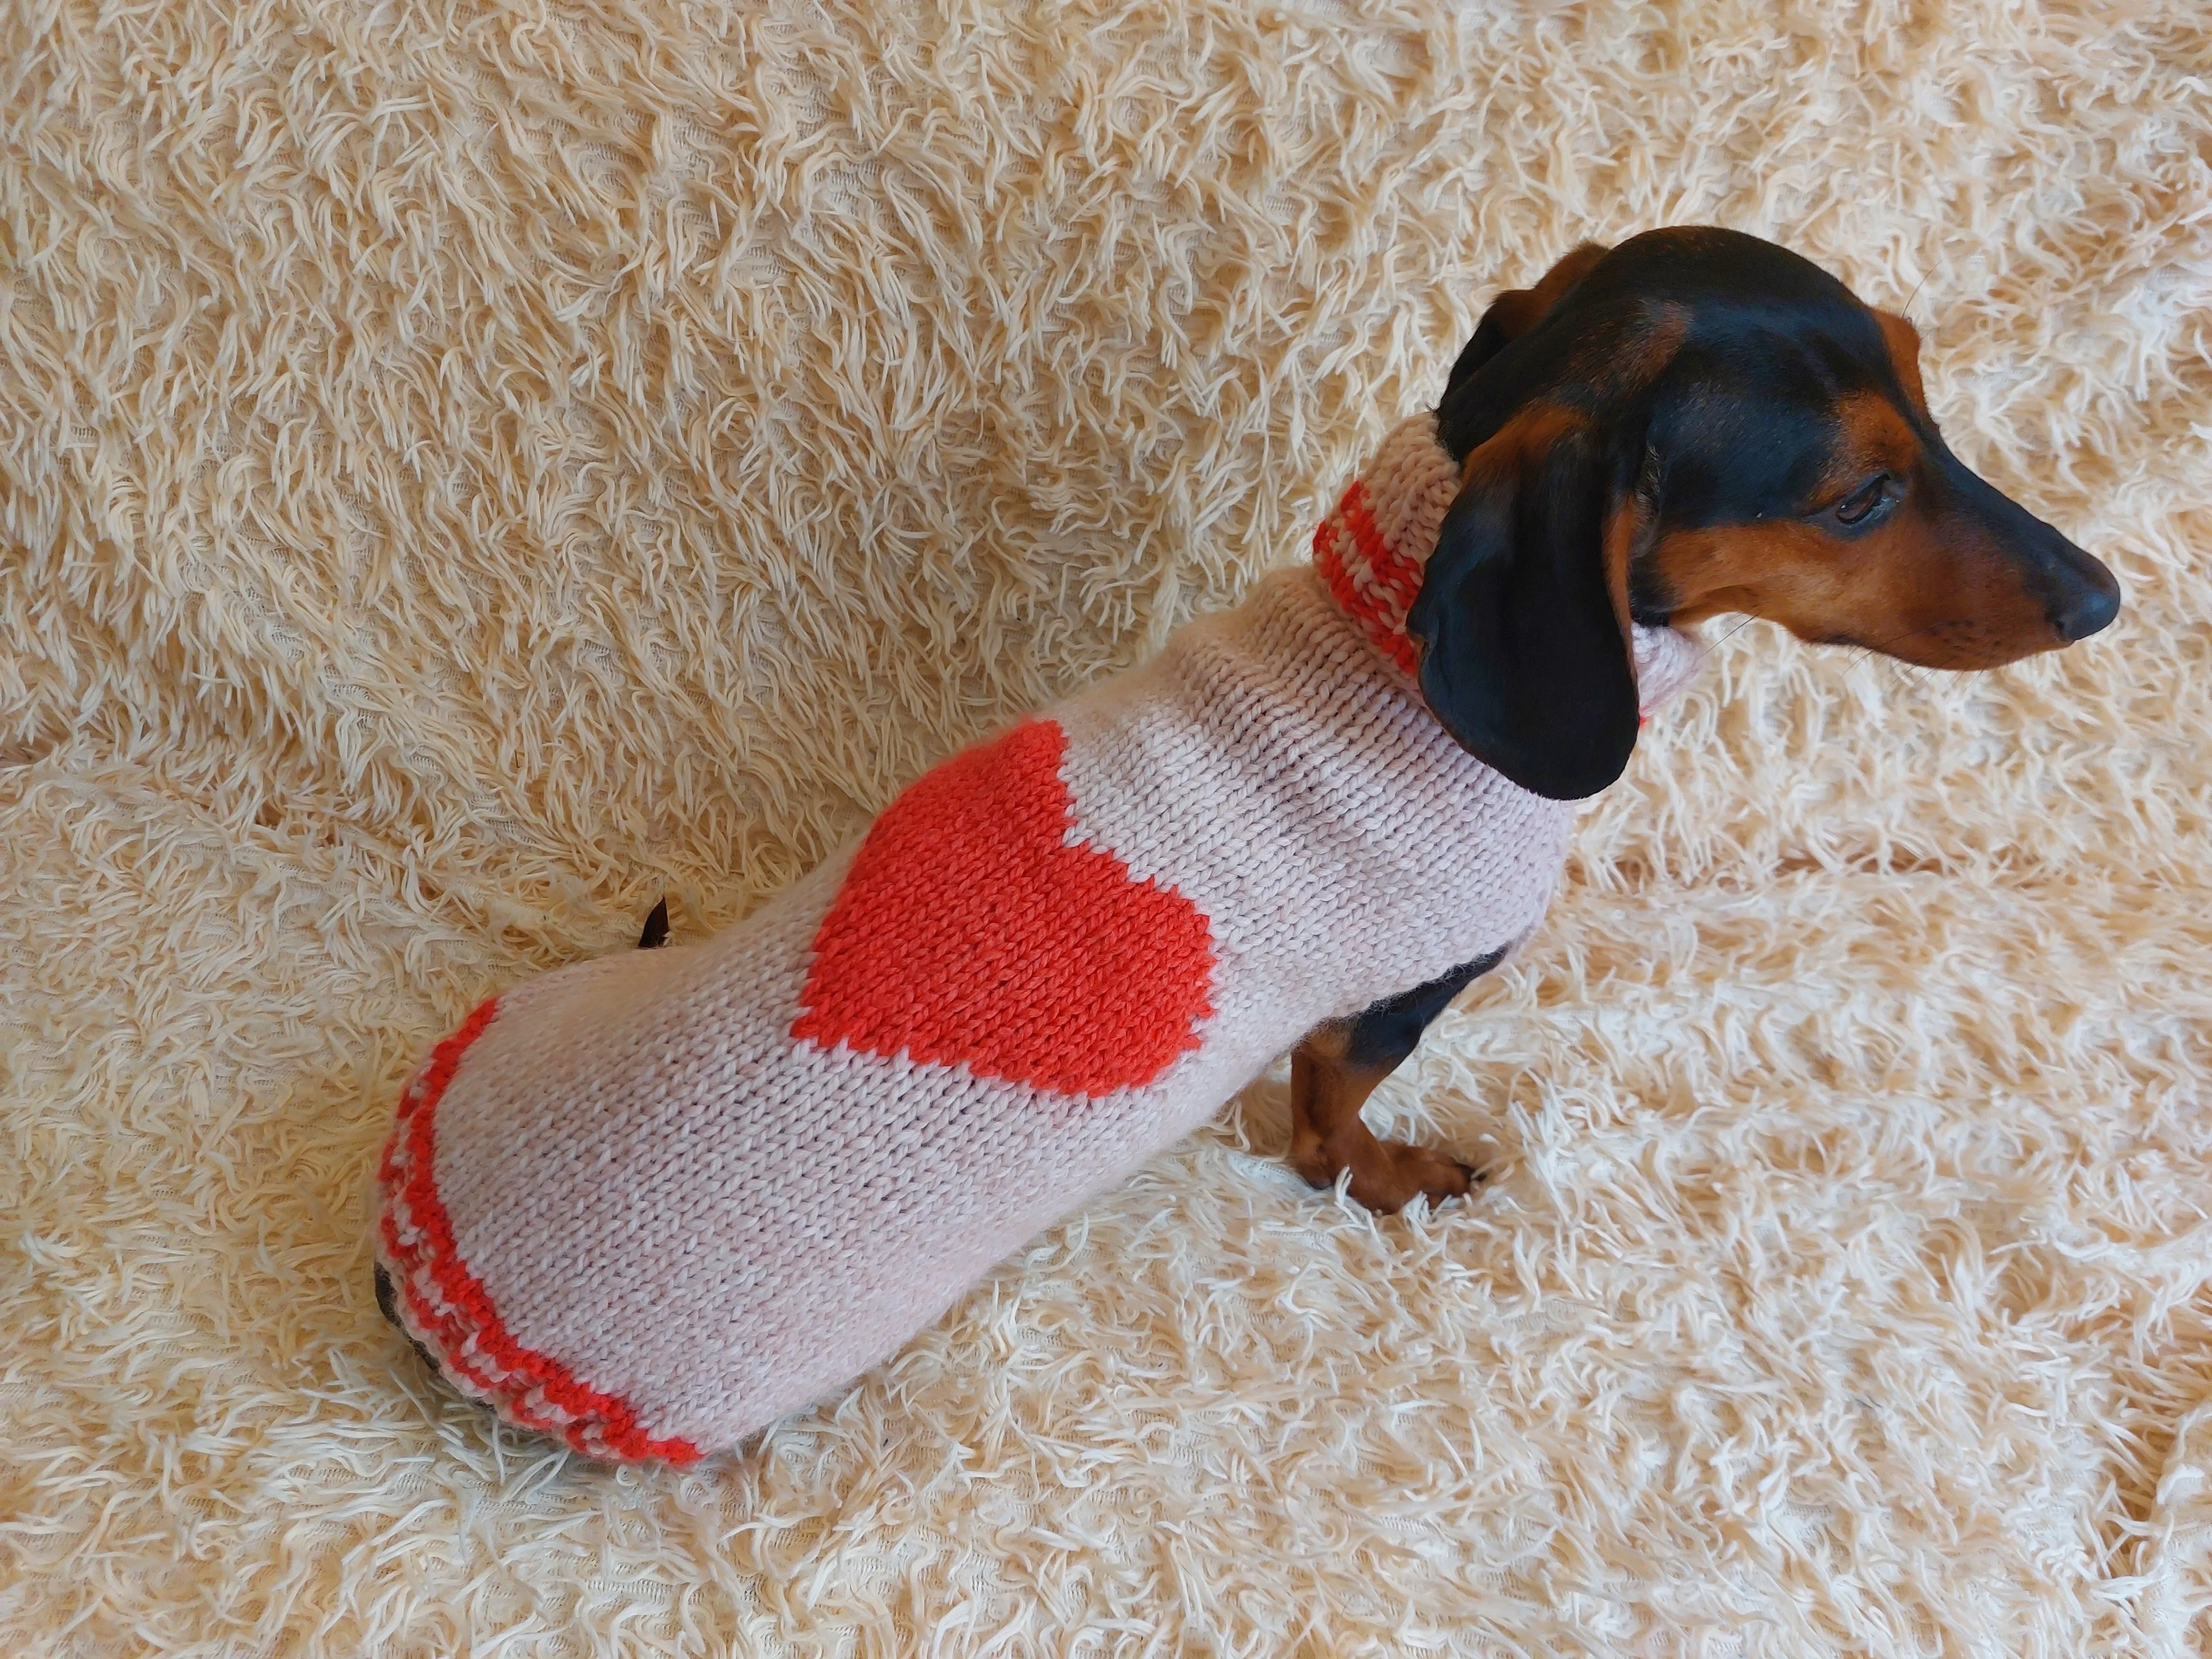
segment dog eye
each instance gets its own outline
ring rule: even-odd
[[[1856,526],[1863,522],[1884,505],[1888,497],[1891,483],[1888,474],[1878,475],[1836,504],[1832,510],[1838,522],[1846,526]]]

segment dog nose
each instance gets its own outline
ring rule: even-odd
[[[2051,601],[2048,612],[2051,625],[2064,642],[2072,643],[2094,635],[2110,624],[2118,615],[2121,597],[2117,580],[2100,565],[2097,565],[2094,576],[2070,584],[2063,593]]]

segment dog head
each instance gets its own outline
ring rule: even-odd
[[[1809,642],[1855,644],[1932,668],[1986,669],[2081,640],[2113,620],[2121,594],[2109,569],[1978,477],[1951,453],[1926,410],[1911,324],[1861,304],[1836,278],[1784,248],[1724,229],[1678,228],[1644,234],[1613,248],[1577,247],[1535,286],[1500,295],[1456,362],[1438,411],[1438,434],[1463,471],[1407,621],[1429,705],[1463,747],[1534,793],[1566,800],[1594,794],[1618,778],[1633,749],[1639,717],[1629,624],[1687,623],[1727,611],[1771,619]]]

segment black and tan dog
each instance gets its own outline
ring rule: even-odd
[[[908,787],[855,843],[736,927],[701,945],[562,969],[488,1000],[433,1051],[403,1096],[380,1171],[380,1295],[471,1393],[594,1455],[690,1459],[740,1438],[877,1363],[1025,1237],[1209,1114],[1303,1032],[1293,1061],[1293,1163],[1377,1210],[1465,1193],[1470,1172],[1437,1152],[1377,1140],[1358,1109],[1449,1000],[1536,926],[1566,855],[1571,808],[1620,775],[1640,720],[1697,654],[1677,625],[1729,611],[1938,668],[1985,668],[2083,638],[2116,615],[2118,589],[2106,569],[1976,477],[1949,453],[1927,413],[1908,325],[1863,307],[1832,277],[1777,246],[1718,230],[1671,230],[1573,252],[1532,289],[1498,300],[1455,365],[1437,412],[1401,423],[1318,534],[1314,566],[1275,572],[1237,610],[1181,629],[1160,656],[951,759]]]
[[[1864,305],[1829,273],[1772,243],[1717,228],[1643,234],[1613,249],[1583,243],[1530,288],[1499,295],[1454,364],[1438,412],[1439,432],[1464,477],[1409,617],[1429,706],[1467,749],[1527,789],[1558,799],[1592,796],[1617,779],[1636,740],[1637,694],[1620,643],[1626,623],[1687,625],[1726,612],[1765,618],[1812,643],[1860,647],[1927,667],[1990,669],[2085,639],[2115,619],[2121,591],[2106,567],[1981,479],[1949,450],[1928,410],[1911,322]],[[1430,1021],[1506,954],[1501,950],[1312,1034],[1293,1053],[1291,1161],[1317,1187],[1351,1170],[1351,1194],[1378,1211],[1465,1193],[1474,1172],[1442,1153],[1376,1139],[1359,1117],[1368,1095],[1412,1054]],[[647,921],[642,945],[667,937],[665,904]]]
[[[1978,477],[1951,452],[1928,412],[1911,324],[1862,304],[1836,278],[1780,246],[1720,228],[1676,228],[1572,251],[1533,287],[1497,299],[1455,365],[1439,409],[1439,433],[1464,477],[1408,619],[1430,708],[1467,749],[1526,788],[1558,799],[1591,796],[1619,776],[1637,738],[1637,693],[1620,642],[1626,623],[1683,625],[1729,611],[1767,619],[1812,643],[1856,646],[1938,669],[1984,670],[2081,640],[2114,620],[2120,589],[2107,568]],[[1349,1168],[1352,1195],[1377,1209],[1465,1192],[1470,1172],[1437,1153],[1379,1143],[1359,1120],[1360,1106],[1454,996],[1500,959],[1494,955],[1312,1034],[1294,1054],[1292,1160],[1307,1180],[1326,1186]]]

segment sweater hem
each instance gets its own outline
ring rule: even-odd
[[[679,1466],[699,1461],[702,1449],[681,1437],[654,1437],[645,1431],[634,1407],[617,1395],[593,1389],[557,1361],[523,1346],[506,1329],[485,1288],[462,1258],[434,1180],[436,1108],[466,1051],[496,1018],[499,998],[481,1004],[459,1029],[440,1043],[404,1091],[378,1172],[384,1200],[376,1252],[398,1288],[396,1304],[408,1334],[436,1356],[447,1379],[521,1426],[554,1436],[586,1456],[620,1462],[665,1461]]]

